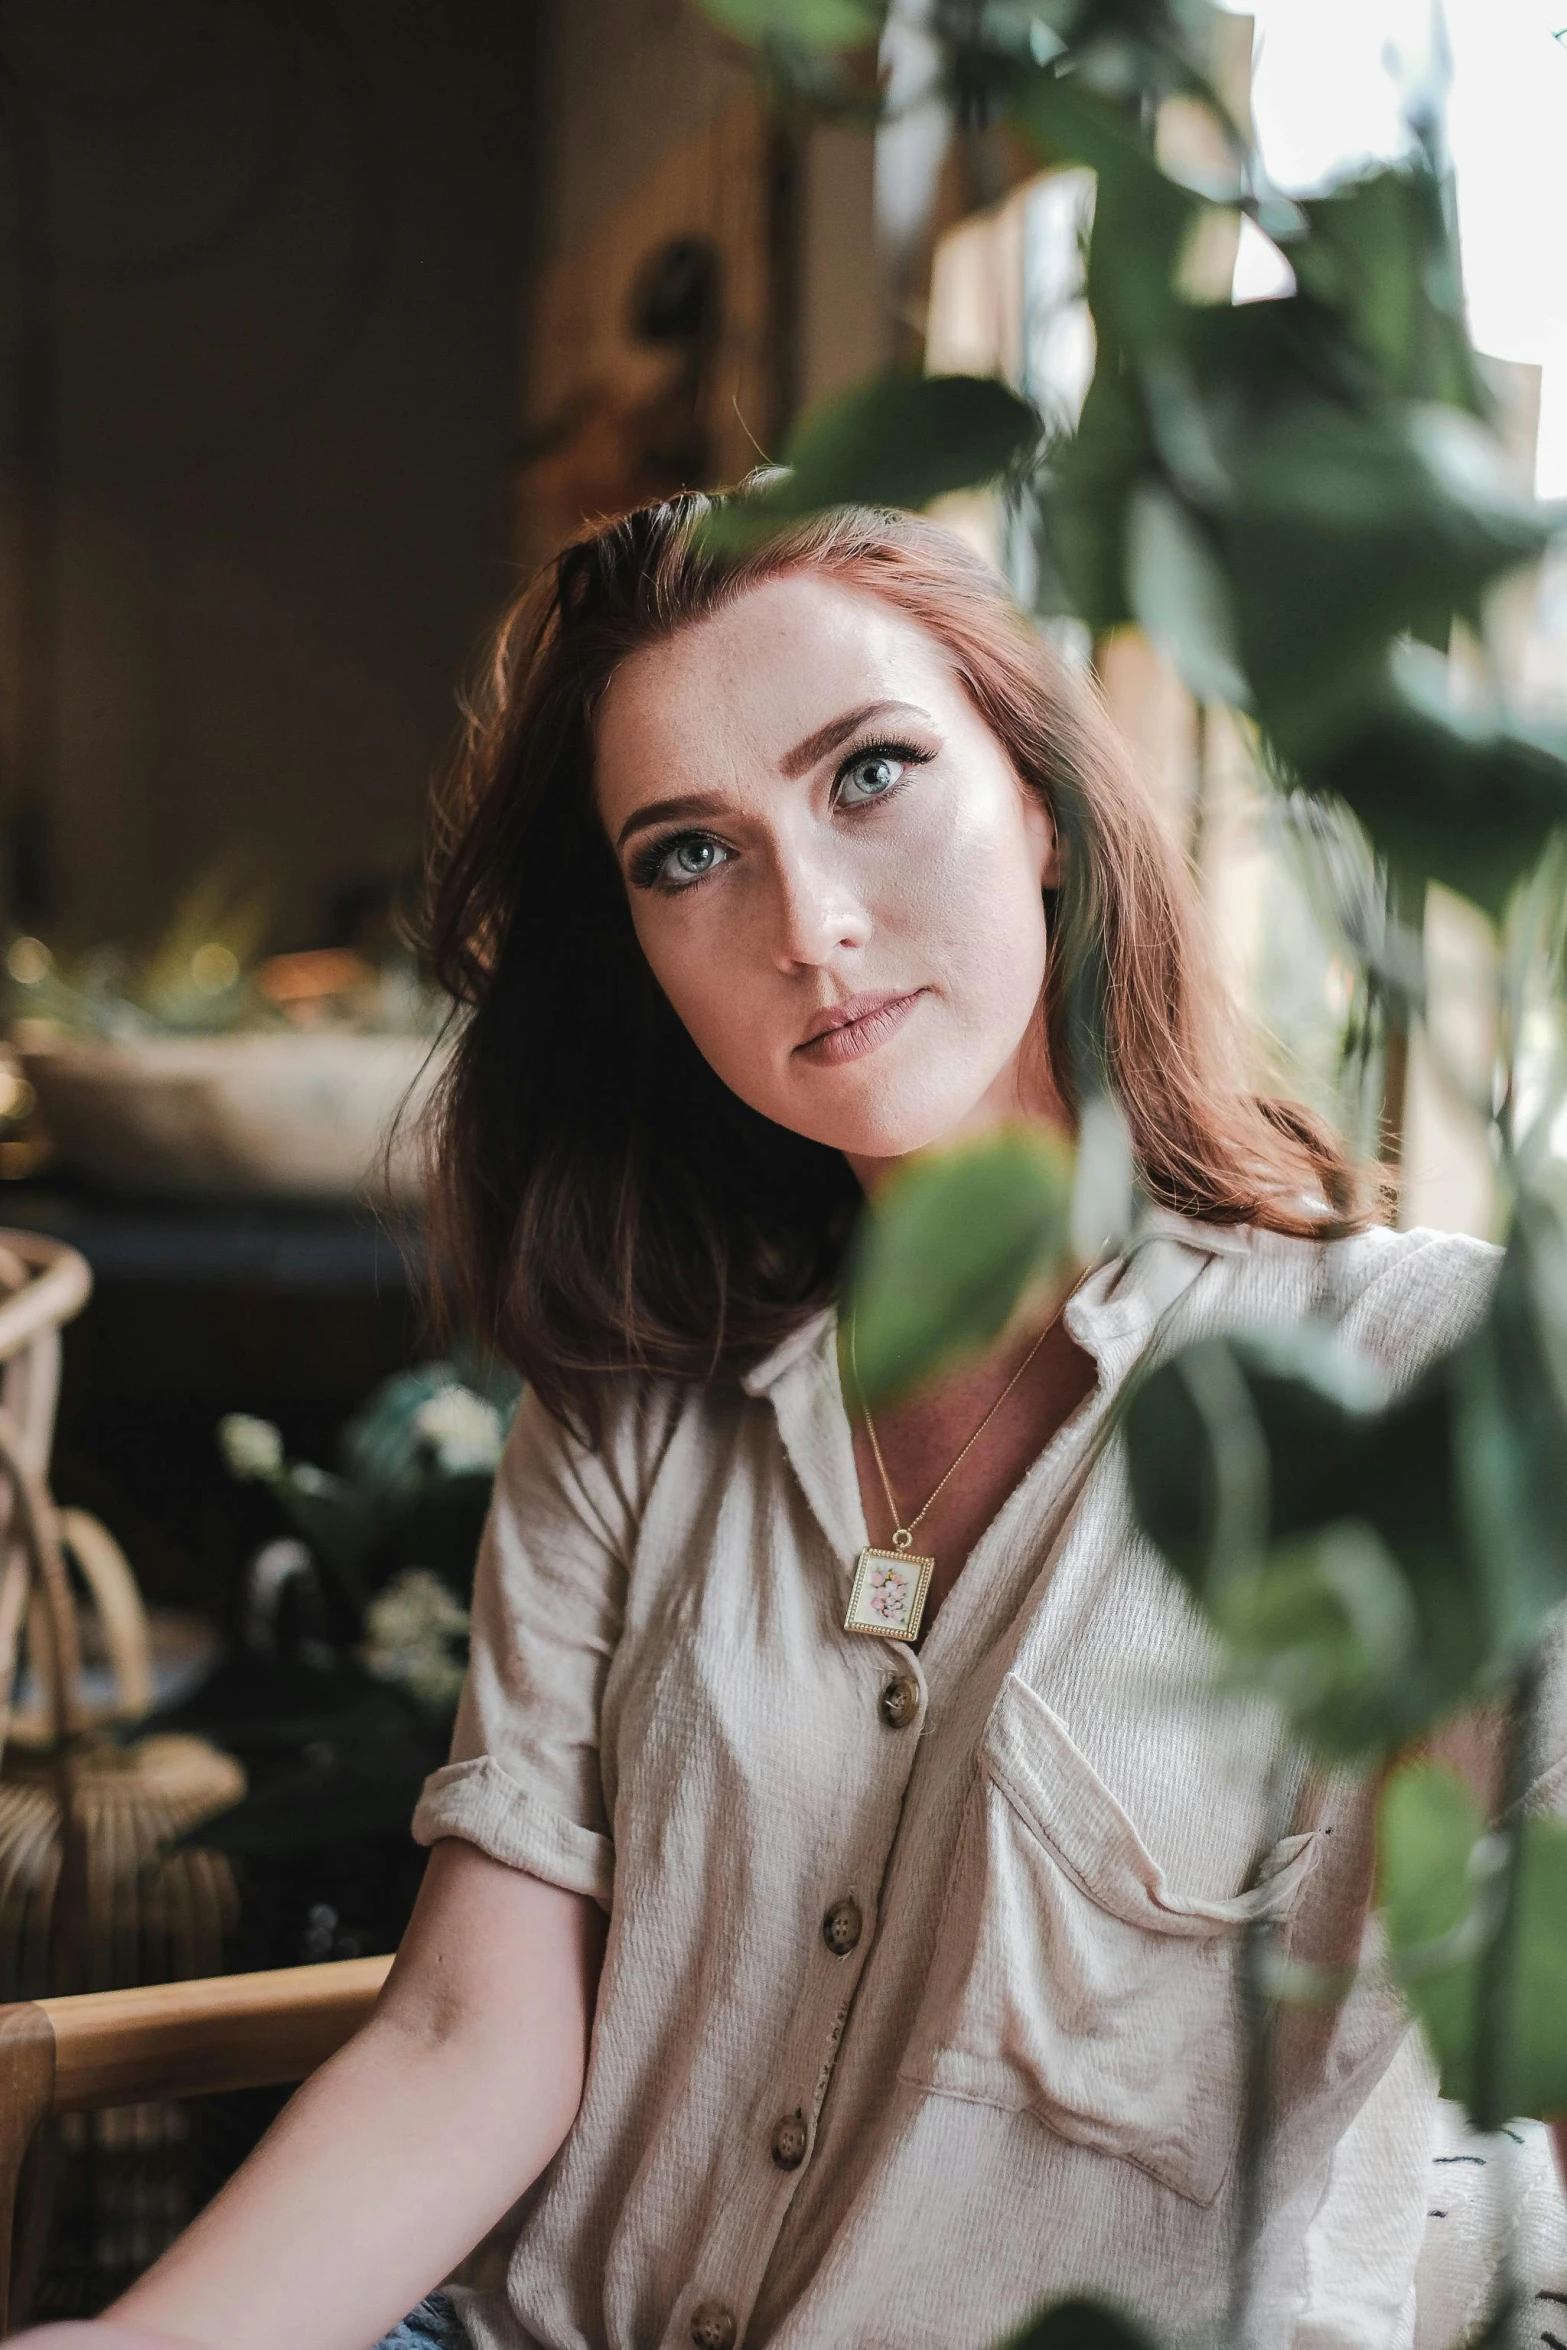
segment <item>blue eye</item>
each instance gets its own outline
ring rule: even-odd
[[[907,761],[883,749],[861,754],[843,772],[837,792],[839,806],[859,806],[882,797],[894,789],[904,776]]]
[[[677,891],[696,885],[729,860],[731,852],[709,834],[687,833],[650,844],[632,860],[631,878],[636,887]]]

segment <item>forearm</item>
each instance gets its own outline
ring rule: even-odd
[[[173,2248],[106,2314],[118,2323],[219,2350],[365,2350],[435,2286],[541,2173],[569,2130],[580,2100],[604,1924],[593,1903],[506,1868],[459,1842],[437,1844],[408,1931],[375,2013],[362,2032],[306,2083],[241,2170]]]
[[[164,2258],[107,2313],[111,2319],[225,2350],[365,2350],[458,2261],[544,2168],[569,2128],[580,2094],[580,2053],[567,2036],[537,2051],[529,2078],[476,2036],[432,2039],[379,2017],[301,2088],[250,2160]]]

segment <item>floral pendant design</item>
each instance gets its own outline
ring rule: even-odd
[[[859,1553],[844,1628],[846,1632],[911,1643],[918,1638],[922,1615],[935,1560],[907,1549],[884,1549],[867,1546]]]

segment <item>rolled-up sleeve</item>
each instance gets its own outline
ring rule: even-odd
[[[476,1567],[470,1660],[447,1764],[426,1780],[411,1826],[419,1843],[459,1837],[501,1862],[609,1905],[615,1864],[600,1767],[599,1726],[605,1678],[620,1635],[637,1502],[613,1446],[590,1453],[558,1426],[529,1393],[523,1400],[504,1453]]]

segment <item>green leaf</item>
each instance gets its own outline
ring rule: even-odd
[[[1003,58],[1035,65],[1051,61],[1062,53],[1078,12],[1074,0],[977,0],[966,0],[974,46]]]
[[[1119,2313],[1102,2304],[1079,2299],[1055,2305],[1038,2316],[1008,2344],[1008,2350],[1158,2350],[1151,2336]]]
[[[1223,1680],[1232,1689],[1272,1700],[1319,1753],[1337,1759],[1354,1759],[1376,1749],[1383,1741],[1387,1691],[1410,1659],[1418,1634],[1417,1611],[1404,1578],[1382,1539],[1365,1523],[1348,1520],[1274,1548],[1263,1565],[1228,1578],[1213,1595],[1211,1613],[1227,1649]]]
[[[1147,636],[1168,654],[1198,702],[1246,707],[1251,695],[1239,659],[1228,583],[1205,530],[1172,493],[1150,482],[1133,491],[1127,511],[1126,575],[1133,612]]]
[[[1516,1969],[1514,1985],[1511,2106],[1515,2112],[1542,2119],[1567,2111],[1567,2001],[1563,1997],[1564,1956],[1567,1952],[1567,1822],[1554,1817],[1530,1820],[1525,1826],[1516,1941]]]
[[[1484,1553],[1474,1545],[1459,1480],[1456,1425],[1461,1352],[1435,1362],[1408,1393],[1387,1405],[1379,1374],[1323,1328],[1305,1327],[1209,1338],[1182,1349],[1138,1383],[1127,1402],[1126,1431],[1131,1494],[1139,1519],[1220,1628],[1238,1637],[1232,1672],[1253,1685],[1268,1669],[1296,1682],[1302,1699],[1300,1727],[1331,1751],[1395,1745],[1480,1688],[1509,1653]],[[1388,1561],[1403,1584],[1412,1630],[1378,1674],[1369,1627],[1393,1620]],[[1269,1640],[1281,1651],[1276,1667],[1264,1665]],[[1319,1675],[1316,1699],[1300,1676]]]
[[[1444,2094],[1466,2101],[1472,2092],[1479,1957],[1501,1916],[1494,1870],[1495,1853],[1472,1795],[1452,1774],[1433,1764],[1417,1764],[1392,1774],[1379,1806],[1378,1899],[1395,1962],[1440,2070]],[[1541,1817],[1523,1823],[1510,2001],[1512,2031],[1502,2099],[1509,2114],[1543,2118],[1567,2109],[1567,2002],[1562,1996],[1563,1954],[1567,1949],[1567,1821]]]
[[[1512,1228],[1486,1320],[1455,1366],[1460,1487],[1469,1517],[1474,1555],[1483,1561],[1495,1645],[1517,1659],[1539,1642],[1550,1615],[1567,1596],[1567,1228],[1558,1202],[1537,1189],[1524,1188],[1517,1197]]]
[[[1365,354],[1340,318],[1312,297],[1299,294],[1261,302],[1207,305],[1191,310],[1185,322],[1185,351],[1216,442],[1222,449],[1232,449],[1264,423],[1322,399],[1352,412],[1374,410],[1380,395]]]
[[[338,1444],[344,1473],[380,1504],[392,1506],[413,1500],[428,1479],[428,1451],[419,1434],[416,1420],[423,1405],[461,1382],[454,1364],[438,1361],[418,1365],[382,1381],[345,1427]]]
[[[753,45],[783,42],[803,47],[834,51],[855,48],[878,39],[886,10],[879,0],[697,0],[702,12],[724,32]]]
[[[1324,710],[1319,704],[1308,731],[1279,727],[1264,697],[1259,707],[1275,741],[1307,788],[1334,793],[1354,811],[1384,856],[1406,873],[1441,881],[1495,917],[1567,821],[1567,734],[1466,711],[1451,704],[1441,662],[1415,648],[1403,648],[1356,701],[1347,696],[1331,716],[1337,734],[1323,741]]]
[[[1485,1827],[1472,1796],[1451,1771],[1425,1762],[1392,1773],[1379,1803],[1377,1898],[1393,1958],[1450,2096],[1465,2097],[1476,2003],[1478,1949],[1485,1936],[1478,1906],[1483,1891],[1470,1874],[1471,1859]]]
[[[859,1236],[849,1297],[859,1385],[870,1406],[911,1388],[957,1357],[982,1348],[999,1335],[1029,1284],[1059,1280],[1071,1267],[1070,1227],[1073,1157],[1068,1145],[1031,1132],[1017,1132],[921,1159],[879,1193]]]
[[[1482,416],[1488,407],[1465,331],[1458,257],[1441,183],[1421,158],[1413,158],[1373,172],[1300,205],[1308,233],[1282,241],[1299,286],[1336,311],[1350,327],[1386,388],[1405,397],[1444,401]]]
[[[1318,1325],[1293,1329],[1246,1331],[1194,1341],[1138,1379],[1127,1401],[1125,1429],[1131,1497],[1143,1527],[1199,1598],[1207,1598],[1235,1568],[1253,1565],[1253,1556],[1229,1554],[1226,1497],[1235,1484],[1234,1447],[1261,1447],[1260,1526],[1247,1528],[1248,1539],[1275,1543],[1360,1514],[1356,1476],[1386,1386],[1377,1370]]]
[[[1386,1685],[1382,1705],[1385,1746],[1392,1746],[1487,1687],[1500,1660],[1488,1601],[1485,1562],[1473,1552],[1458,1482],[1454,1355],[1435,1362],[1410,1391],[1374,1420],[1361,1458],[1350,1471],[1361,1483],[1361,1510],[1398,1562],[1413,1599],[1418,1620],[1418,1638],[1408,1662]]]
[[[274,1481],[271,1491],[296,1529],[323,1562],[335,1571],[354,1600],[359,1597],[359,1570],[378,1536],[379,1518],[364,1495],[346,1481],[308,1463],[293,1463]]]
[[[1135,351],[1180,330],[1185,306],[1177,290],[1178,264],[1205,199],[1170,179],[1160,168],[1138,110],[1088,86],[1082,73],[1040,71],[1017,74],[1011,88],[1010,119],[1044,164],[1082,164],[1096,174],[1094,221],[1089,246],[1086,292],[1100,339]]]
[[[1131,485],[1154,465],[1154,449],[1141,399],[1129,375],[1100,366],[1089,385],[1076,431],[1052,453],[1041,488],[1040,516],[1053,570],[1061,576],[1077,613],[1096,634],[1130,622],[1133,612],[1125,566],[1126,538],[1124,515]]]
[[[1473,614],[1488,583],[1537,554],[1549,540],[1548,517],[1513,486],[1497,443],[1478,424],[1455,409],[1410,403],[1367,415],[1319,399],[1300,403],[1243,438],[1229,455],[1234,496],[1220,522],[1246,669],[1264,720],[1292,757],[1309,744],[1312,724],[1331,732],[1346,693],[1380,670],[1388,640],[1404,631],[1444,637],[1454,614]]]
[[[1038,444],[1042,425],[1036,411],[995,379],[963,375],[929,376],[896,367],[813,409],[793,432],[784,455],[785,472],[772,476],[760,489],[729,501],[716,511],[711,528],[720,543],[748,543],[782,524],[825,508],[855,504],[916,508],[949,491],[991,482],[1023,460]]]

